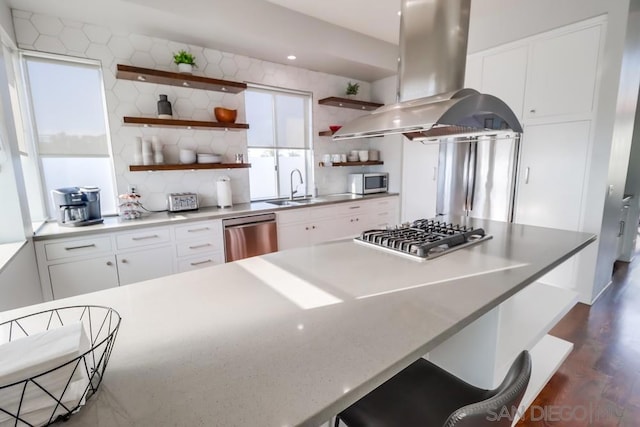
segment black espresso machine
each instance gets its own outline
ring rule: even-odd
[[[65,226],[83,226],[95,224],[103,222],[100,206],[100,188],[87,186],[85,187],[69,187],[52,190],[52,195],[55,207],[57,208],[58,220],[59,224]]]

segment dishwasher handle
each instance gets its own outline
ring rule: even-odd
[[[269,213],[265,214],[262,214],[223,219],[222,222],[224,228],[237,227],[266,222],[275,222],[276,218],[275,213]]]

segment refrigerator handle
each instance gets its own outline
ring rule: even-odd
[[[467,206],[469,211],[473,210],[474,201],[475,197],[476,177],[477,163],[477,140],[471,142],[470,152],[470,159],[469,166],[470,164],[469,177],[470,179],[469,184],[470,196],[468,200]]]
[[[530,167],[526,167],[525,170],[525,184],[527,184],[529,183]]]

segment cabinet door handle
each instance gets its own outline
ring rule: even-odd
[[[536,109],[530,109],[530,113],[536,113]]]
[[[64,249],[68,251],[72,250],[83,249],[87,248],[96,247],[96,245],[94,244],[87,244],[89,245],[85,245],[70,247],[65,247]]]
[[[305,230],[309,230],[309,229],[308,225],[306,228],[305,226]]]
[[[361,207],[359,206],[353,206],[349,207],[349,209],[358,209]]]
[[[312,229],[316,229],[316,228],[315,224],[313,227],[312,225]]]
[[[359,218],[356,218],[355,221],[358,222],[359,220]]]
[[[114,264],[110,261],[107,261],[106,264],[107,266],[111,266]]]
[[[196,245],[192,246],[189,246],[189,249],[197,249],[211,246],[210,242],[205,244]]]
[[[433,169],[433,181],[436,181],[437,179],[437,167],[434,166]]]
[[[530,171],[530,167],[526,167],[525,170],[525,184],[528,184],[529,182]]]
[[[209,229],[209,227],[202,227],[204,228],[192,229],[187,230],[189,233],[194,232],[208,231]]]
[[[619,226],[619,232],[618,237],[622,236],[624,235],[625,227],[625,221],[622,221],[621,219]]]
[[[127,259],[122,259],[121,263],[124,263],[122,264],[127,263],[128,263]]]
[[[210,259],[205,260],[196,262],[191,262],[190,264],[191,266],[195,266],[204,264],[214,262]]]
[[[160,237],[156,234],[152,235],[145,236],[135,237],[130,238],[135,241],[150,239],[156,238]]]

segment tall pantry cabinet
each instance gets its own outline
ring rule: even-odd
[[[518,223],[578,231],[582,230],[588,168],[593,142],[593,123],[597,98],[599,61],[601,57],[606,31],[606,18],[598,17],[525,39],[470,55],[467,64],[466,86],[497,96],[506,102],[522,122],[524,131],[521,146],[514,221]],[[539,281],[566,288],[576,288],[575,257],[560,266]]]

